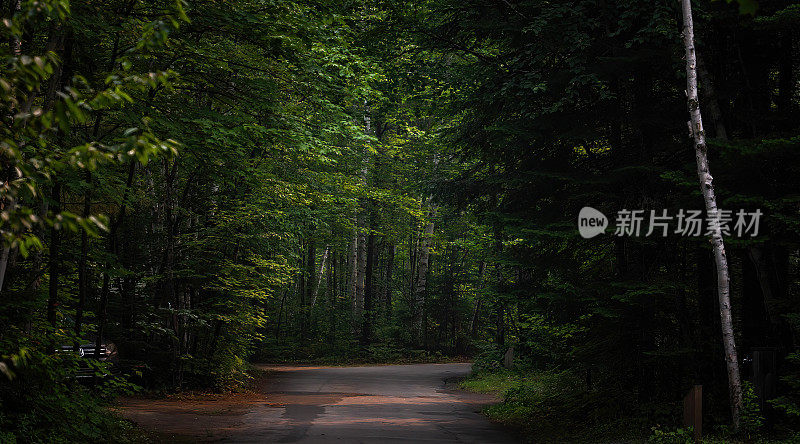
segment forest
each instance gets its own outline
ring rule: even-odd
[[[0,235],[0,442],[136,442],[136,427],[109,408],[121,394],[235,389],[253,377],[251,363],[376,364],[470,360],[474,371],[462,386],[499,392],[500,401],[483,412],[527,442],[693,442],[683,423],[684,397],[694,385],[703,385],[703,435],[712,442],[797,442],[800,432],[800,3],[787,0],[0,0]],[[589,206],[601,227],[586,237],[581,222]],[[708,224],[680,230],[691,210]],[[655,223],[669,214],[670,226]]]

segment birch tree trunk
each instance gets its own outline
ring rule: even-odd
[[[694,44],[693,21],[690,0],[681,0],[684,25],[683,35],[686,54],[687,91],[691,130],[694,140],[698,177],[705,203],[706,211],[709,216],[717,214],[718,210],[708,162],[706,143],[698,97],[697,76],[697,58]],[[738,429],[743,400],[737,354],[735,345],[730,298],[728,265],[721,230],[717,223],[716,229],[711,236],[711,243],[717,269],[717,288],[724,350],[729,383],[729,392],[734,428]]]
[[[328,254],[329,256],[330,246],[326,246],[322,258],[318,276],[316,283],[313,289],[313,293],[312,298],[311,305],[312,309],[315,306],[318,294],[319,288],[321,284],[326,269]]]

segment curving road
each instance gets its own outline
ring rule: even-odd
[[[446,381],[469,375],[471,364],[421,364],[354,367],[262,367],[271,371],[268,376],[255,383],[252,391],[235,394],[182,395],[160,399],[137,398],[121,399],[115,410],[153,435],[153,440],[170,444],[204,442],[261,443],[328,443],[439,442],[446,443],[500,443],[515,442],[512,438],[489,422],[480,412],[482,407],[495,401],[491,395],[473,394],[454,389],[455,384]]]
[[[447,388],[446,380],[469,375],[471,364],[420,364],[381,366],[328,368],[312,367],[275,367],[276,374],[267,388],[266,398],[273,401],[269,404],[260,406],[244,414],[240,428],[227,437],[226,442],[248,443],[281,442],[325,443],[330,442],[353,443],[413,442],[506,443],[515,441],[489,422],[480,412],[481,407],[493,402],[490,396],[471,394]]]

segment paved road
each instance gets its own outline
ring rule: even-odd
[[[278,367],[266,394],[269,403],[256,406],[243,415],[241,424],[227,436],[226,442],[247,443],[285,442],[324,443],[332,442],[347,443],[419,442],[507,443],[515,440],[491,424],[480,412],[481,407],[491,402],[491,397],[466,393],[448,388],[444,382],[449,379],[468,375],[470,364],[421,364],[382,366],[327,368],[313,367]]]

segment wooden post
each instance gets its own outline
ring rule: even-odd
[[[685,427],[693,427],[693,438],[695,442],[700,442],[702,434],[702,385],[695,385],[684,398],[684,416],[683,420]]]

